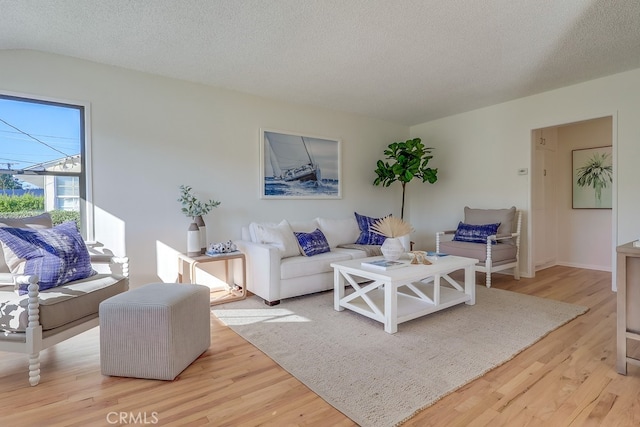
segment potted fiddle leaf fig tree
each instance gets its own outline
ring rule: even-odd
[[[386,161],[378,160],[375,172],[377,175],[373,184],[377,186],[381,184],[388,188],[394,181],[400,181],[402,188],[401,220],[404,218],[404,212],[406,184],[416,178],[420,179],[424,182],[428,182],[432,184],[437,181],[437,168],[432,168],[428,166],[429,161],[434,157],[431,154],[432,148],[425,147],[420,138],[416,138],[401,142],[392,142],[384,152]]]

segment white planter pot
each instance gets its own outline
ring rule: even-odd
[[[401,255],[405,252],[405,249],[400,239],[401,238],[386,238],[381,247],[381,250],[385,259],[388,260],[395,260],[399,259]]]
[[[187,233],[187,256],[196,256],[201,254],[200,237],[200,232],[198,227],[196,223],[192,222],[189,227]]]
[[[207,236],[206,225],[202,217],[203,216],[198,216],[194,219],[199,229],[200,241],[200,252],[201,254],[205,254],[207,247]]]

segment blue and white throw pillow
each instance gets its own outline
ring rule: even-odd
[[[320,229],[316,228],[316,230],[310,233],[298,232],[294,232],[304,256],[314,256],[323,253],[330,252],[330,248],[327,239]]]
[[[371,245],[382,245],[386,237],[383,235],[374,232],[369,228],[382,218],[374,218],[358,214],[359,213],[355,212],[355,216],[360,230],[360,235],[354,244]]]
[[[86,278],[97,273],[92,269],[89,252],[78,230],[75,222],[69,221],[49,229],[0,228],[0,241],[18,258],[24,261],[24,270],[19,265],[11,272],[38,276],[40,291],[56,287],[68,282]],[[27,285],[21,285],[17,292],[21,295],[27,294]]]
[[[487,237],[496,234],[501,223],[477,225],[466,224],[460,221],[453,239],[455,241],[478,243],[486,243]],[[492,245],[497,242],[492,241]]]

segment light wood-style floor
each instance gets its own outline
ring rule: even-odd
[[[106,377],[100,374],[98,328],[44,351],[41,358],[41,384],[33,388],[27,384],[27,356],[0,352],[0,426],[107,426],[112,425],[211,426],[354,426],[353,422],[328,404],[250,344],[212,317],[212,347],[172,382]],[[494,287],[587,306],[591,309],[584,315],[553,332],[508,362],[446,397],[414,416],[404,426],[640,426],[640,368],[630,367],[628,376],[618,375],[615,370],[615,295],[610,288],[611,277],[609,273],[563,267],[554,267],[537,273],[537,278],[514,281],[509,276],[495,275]],[[478,275],[481,284],[484,276]]]

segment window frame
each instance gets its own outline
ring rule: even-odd
[[[75,108],[79,110],[81,119],[80,124],[80,156],[82,165],[80,174],[52,171],[42,175],[47,176],[79,176],[79,188],[80,192],[79,205],[82,228],[80,231],[85,240],[92,241],[95,235],[94,223],[93,191],[92,174],[90,104],[89,102],[8,91],[0,89],[0,98],[28,102],[38,103],[71,108]]]

